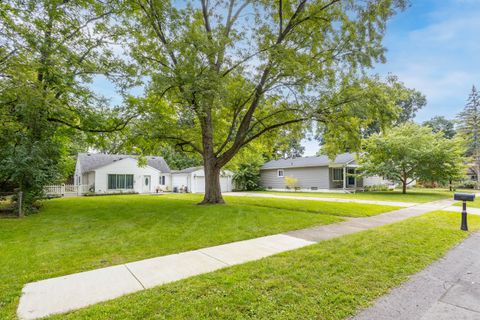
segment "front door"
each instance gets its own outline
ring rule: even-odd
[[[151,177],[149,176],[143,176],[143,187],[142,191],[145,193],[147,193],[151,192]]]
[[[355,169],[351,168],[350,167],[347,171],[347,187],[354,187],[356,186]]]

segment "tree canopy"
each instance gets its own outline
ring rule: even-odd
[[[344,147],[359,148],[359,130],[374,121],[387,122],[399,115],[395,104],[399,97],[391,94],[396,84],[367,76],[366,69],[384,60],[382,41],[388,18],[405,7],[407,1],[395,0],[340,1],[336,0],[262,1],[218,0],[185,1],[183,5],[164,0],[137,0],[129,2],[121,23],[128,37],[129,52],[138,65],[147,84],[146,96],[138,101],[145,126],[149,128],[147,138],[169,140],[185,150],[199,153],[203,158],[206,174],[206,191],[204,203],[222,203],[218,176],[221,168],[227,164],[246,146],[265,135],[276,134],[281,128],[313,121],[321,122],[326,128],[325,139],[332,154]]]
[[[406,193],[407,186],[417,180],[433,182],[447,182],[463,177],[465,171],[463,155],[463,141],[456,139],[445,139],[442,132],[433,133],[430,127],[425,127],[412,123],[406,123],[389,130],[384,133],[374,134],[365,140],[363,148],[364,154],[360,157],[363,173],[367,175],[378,175],[402,184],[404,193]]]
[[[8,0],[0,2],[0,113],[2,120],[0,124],[0,179],[9,182],[25,191],[28,204],[41,195],[44,185],[64,178],[64,166],[71,166],[66,156],[75,148],[76,140],[82,140],[82,135],[76,135],[74,130],[93,133],[120,130],[134,115],[119,107],[114,107],[103,97],[97,94],[91,85],[95,76],[103,76],[115,82],[121,91],[132,85],[124,75],[130,71],[122,59],[118,59],[114,54],[112,44],[117,38],[118,30],[109,18],[120,8],[113,2],[102,2],[91,0],[67,1],[45,0]]]

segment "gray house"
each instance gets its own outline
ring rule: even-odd
[[[356,154],[350,153],[344,153],[337,156],[333,161],[327,156],[320,156],[302,157],[290,159],[273,160],[266,163],[260,168],[261,180],[261,185],[267,189],[286,190],[285,177],[292,177],[298,179],[297,187],[301,190],[315,191],[316,190],[336,190],[343,191],[360,189],[367,185],[386,184],[389,182],[379,177],[361,177],[356,174],[359,167],[356,161]]]

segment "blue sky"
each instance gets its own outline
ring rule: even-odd
[[[396,74],[407,87],[414,88],[426,95],[428,102],[427,106],[419,112],[416,118],[416,122],[422,122],[438,115],[453,118],[461,111],[464,105],[473,84],[480,86],[480,0],[412,0],[412,5],[406,10],[393,17],[389,23],[384,43],[388,51],[386,55],[387,62],[376,67],[374,72],[384,75],[390,73]],[[315,141],[304,141],[305,155],[313,155],[320,149]]]

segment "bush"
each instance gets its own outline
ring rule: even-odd
[[[233,181],[235,185],[235,190],[242,191],[257,191],[262,189],[260,186],[260,173],[259,166],[254,164],[242,164],[236,172],[233,177]]]
[[[296,191],[298,187],[298,179],[291,176],[288,176],[284,178],[284,181],[287,189],[294,189]]]
[[[389,185],[382,185],[384,184],[380,185],[365,186],[365,191],[371,191],[375,192],[375,191],[379,192],[388,191],[392,190],[387,186]]]
[[[476,181],[466,180],[468,181],[464,181],[457,186],[456,186],[457,188],[466,189],[477,189],[478,187],[478,183]]]

